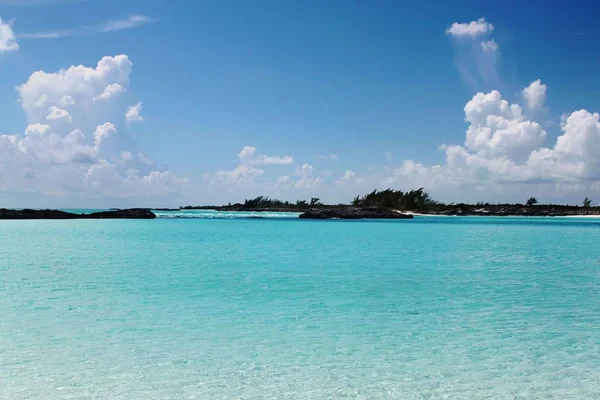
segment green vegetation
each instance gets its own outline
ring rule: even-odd
[[[527,200],[526,205],[526,206],[530,207],[534,205],[538,204],[538,200],[534,197],[531,197]]]
[[[282,201],[277,199],[273,199],[265,196],[259,196],[253,199],[247,199],[243,204],[243,208],[248,209],[293,209],[306,209],[311,206],[315,206],[320,203],[318,198],[312,198],[310,202],[303,200],[298,200],[294,203],[287,201]]]
[[[422,188],[405,192],[398,190],[388,189],[380,191],[375,190],[372,192],[361,197],[357,195],[353,200],[352,205],[360,207],[370,207],[377,206],[400,210],[425,210],[435,208],[441,204],[433,200],[427,192]]]
[[[433,200],[427,191],[422,188],[405,192],[392,189],[376,190],[361,196],[356,196],[350,204],[339,204],[335,205],[323,204],[319,197],[313,197],[308,200],[284,201],[263,196],[245,200],[243,203],[230,204],[223,206],[192,206],[182,207],[182,209],[212,209],[220,211],[264,211],[287,212],[305,212],[309,210],[330,211],[341,211],[350,207],[363,208],[378,207],[388,209],[423,213],[451,215],[494,215],[511,216],[515,215],[530,216],[583,215],[600,215],[600,207],[592,206],[592,201],[586,197],[583,202],[583,206],[540,204],[535,197],[531,197],[523,204],[470,203],[446,204]]]

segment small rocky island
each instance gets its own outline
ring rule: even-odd
[[[405,214],[383,207],[364,207],[340,206],[338,207],[318,208],[314,208],[304,212],[298,217],[302,219],[383,219],[412,219],[413,215],[409,214]]]
[[[52,219],[56,220],[73,219],[153,219],[157,216],[149,209],[142,208],[124,209],[119,209],[107,211],[96,212],[88,214],[81,214],[49,209],[44,210],[24,209],[19,210],[2,208],[0,211],[0,220],[9,220],[25,219],[29,220],[40,219]]]

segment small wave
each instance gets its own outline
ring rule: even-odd
[[[254,212],[232,211],[199,210],[188,210],[166,211],[161,211],[153,210],[157,217],[158,218],[196,219],[292,219],[297,218],[301,213],[287,212]]]

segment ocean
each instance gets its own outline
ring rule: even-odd
[[[161,212],[157,220],[0,221],[0,399],[437,399],[600,399],[600,219],[554,218],[417,217],[413,220],[383,221],[313,221],[297,219],[297,214],[244,214],[189,211],[177,213]]]

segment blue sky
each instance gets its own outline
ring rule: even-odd
[[[43,134],[65,137],[74,129],[82,129],[82,146],[94,144],[94,127],[110,122],[121,137],[111,147],[113,153],[94,154],[86,165],[75,158],[48,166],[32,165],[45,157],[15,157],[15,170],[4,161],[4,175],[0,174],[0,200],[12,206],[42,202],[64,206],[201,203],[239,200],[252,195],[265,194],[293,199],[318,194],[330,201],[347,201],[359,192],[387,186],[408,189],[422,185],[443,200],[521,200],[524,184],[532,194],[548,201],[575,201],[600,191],[597,183],[596,152],[583,153],[565,142],[586,147],[599,143],[592,119],[599,110],[600,81],[596,77],[600,56],[597,44],[600,34],[593,1],[579,1],[569,5],[556,2],[462,2],[228,1],[0,0],[0,17],[13,33],[19,49],[0,52],[0,133],[22,139],[29,124],[49,125]],[[27,111],[26,100],[14,87],[27,83],[34,71],[56,73],[75,64],[94,69],[103,56],[126,55],[132,67],[122,91],[109,111],[94,100],[69,126],[55,126],[45,117]],[[486,135],[487,123],[466,121],[465,106],[476,93],[490,94],[496,89],[504,100],[521,105],[523,115],[506,115],[500,103],[486,115],[501,115],[515,131],[496,135],[494,126],[488,143],[466,144],[465,133],[470,126]],[[543,104],[529,111],[522,90],[539,78],[544,86]],[[475,23],[482,17],[492,28],[483,33],[456,35],[446,31],[454,23]],[[140,151],[153,160],[153,167],[125,166],[115,158],[124,152]],[[118,111],[141,102],[143,121],[116,121]],[[177,183],[144,189],[151,172],[167,173]],[[89,178],[90,168],[101,163],[115,174],[98,185]],[[555,152],[541,158],[558,170],[546,173],[542,161],[523,158],[540,148]],[[525,143],[519,141],[527,121],[540,126]],[[461,146],[461,162],[451,162],[446,144]],[[127,193],[133,170],[142,184],[134,194]],[[67,94],[66,89],[50,86],[31,92],[42,97],[45,89]],[[479,45],[493,39],[495,50],[482,52]],[[50,169],[65,179],[43,177],[39,172]],[[246,145],[253,149],[244,160],[239,154]],[[570,126],[566,118],[581,109],[590,114],[574,115]],[[24,169],[32,169],[25,175],[41,179],[26,179],[18,176]],[[499,151],[497,143],[515,142]],[[119,189],[105,181],[124,183]],[[559,147],[557,138],[566,134]],[[65,164],[75,165],[67,173]]]

